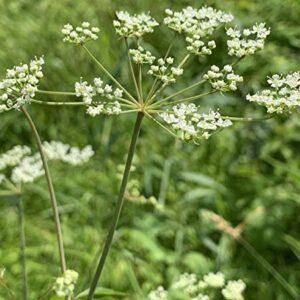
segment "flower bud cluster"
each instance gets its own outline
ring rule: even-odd
[[[215,9],[211,7],[204,6],[203,8],[197,9],[190,7],[185,8],[179,12],[174,12],[170,9],[166,9],[167,16],[164,20],[164,22],[167,26],[173,30],[186,36],[186,40],[188,44],[187,49],[188,51],[197,55],[208,55],[212,54],[212,50],[216,47],[215,41],[209,39],[209,38],[221,24],[230,22],[233,20],[233,16],[222,11]]]
[[[171,112],[166,112],[159,115],[164,119],[164,121],[172,126],[172,127],[179,135],[182,140],[187,140],[208,139],[213,132],[232,125],[231,121],[227,119],[223,119],[219,112],[216,112],[211,110],[207,113],[199,113],[199,105],[198,107],[194,104],[180,104],[173,107]]]
[[[96,40],[98,39],[98,35],[97,35],[100,31],[101,30],[97,27],[90,27],[90,23],[88,22],[83,22],[81,26],[73,27],[71,24],[67,24],[63,26],[62,32],[64,36],[63,41],[79,45],[79,44],[83,44],[88,41],[91,40]]]
[[[181,299],[194,300],[213,300],[217,299],[236,300],[243,300],[243,293],[246,287],[245,283],[241,280],[233,281],[228,281],[226,285],[225,277],[223,273],[220,272],[216,273],[210,273],[204,276],[201,281],[196,274],[190,274],[186,273],[179,276],[179,277],[171,286],[169,290],[165,290],[164,288],[160,286],[155,290],[149,293],[148,298],[149,300],[153,300],[168,299],[168,295],[181,295]]]
[[[148,296],[148,299],[151,300],[168,300],[168,292],[161,286],[160,286],[155,290],[151,291]]]
[[[136,37],[138,38],[142,36],[147,33],[151,33],[154,31],[154,27],[158,26],[160,24],[148,14],[130,15],[128,12],[124,11],[120,11],[116,13],[117,19],[118,20],[114,20],[113,24],[115,28],[116,32],[119,36],[127,38],[128,37]]]
[[[160,80],[165,84],[169,84],[177,82],[176,81],[176,77],[180,76],[182,75],[184,70],[182,68],[173,66],[175,60],[171,57],[169,57],[165,59],[161,58],[157,60],[157,64],[154,65],[154,64],[150,66],[150,70],[148,72],[149,75],[152,75]]]
[[[150,51],[145,51],[145,49],[143,47],[139,46],[138,49],[130,49],[129,52],[132,57],[133,62],[134,62],[137,64],[153,64],[156,58],[152,55]]]
[[[7,70],[6,74],[6,78],[0,81],[0,112],[2,112],[11,109],[18,109],[25,104],[30,102],[30,100],[34,98],[37,88],[39,81],[43,76],[42,69],[42,65],[44,65],[44,59],[41,57],[30,61],[30,64],[21,64],[12,68]]]
[[[0,156],[0,172],[8,168],[12,168],[10,177],[13,183],[27,183],[32,182],[36,179],[44,175],[43,164],[39,153],[31,154],[30,148],[26,146],[16,146]],[[51,160],[61,161],[73,165],[80,165],[86,163],[94,154],[92,147],[88,145],[81,150],[80,149],[58,141],[43,142],[43,148],[48,159]]]
[[[266,28],[265,23],[255,24],[252,28],[243,29],[245,30],[241,31],[235,28],[227,28],[226,33],[231,39],[227,41],[227,44],[229,52],[228,52],[230,56],[234,56],[241,57],[254,54],[256,51],[264,49],[265,40],[270,33],[270,28]]]
[[[300,72],[295,72],[289,74],[285,76],[276,74],[269,78],[267,82],[270,86],[270,88],[257,93],[253,95],[247,95],[246,99],[251,102],[255,102],[258,104],[266,107],[268,113],[275,113],[280,114],[285,113],[289,113],[296,108],[300,107]]]
[[[66,270],[62,276],[57,278],[53,287],[53,289],[58,297],[69,297],[73,295],[76,283],[77,283],[78,278],[78,274],[76,271],[70,270]]]
[[[94,79],[94,85],[90,85],[87,81],[80,80],[80,82],[75,82],[75,92],[77,97],[82,97],[84,102],[88,105],[87,112],[90,115],[94,117],[100,114],[106,114],[110,115],[115,114],[119,114],[121,111],[121,104],[117,101],[109,102],[97,101],[93,101],[93,98],[97,96],[111,100],[115,100],[123,96],[123,91],[117,87],[114,91],[112,86],[108,84],[104,84],[103,80],[99,77]]]
[[[237,90],[237,84],[243,82],[243,77],[235,74],[231,65],[226,65],[221,69],[213,64],[210,69],[203,77],[204,79],[209,81],[213,88],[222,92],[233,91]]]

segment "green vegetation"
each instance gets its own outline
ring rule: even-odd
[[[297,112],[287,117],[279,117],[259,123],[239,123],[197,146],[174,140],[149,120],[145,120],[134,161],[135,170],[131,174],[127,198],[98,292],[102,299],[144,299],[149,291],[160,285],[167,287],[177,275],[192,271],[201,277],[209,272],[221,271],[230,279],[243,279],[247,285],[244,299],[283,300],[293,299],[287,290],[299,290],[300,274],[300,221],[299,217],[300,195],[300,120]],[[59,162],[49,162],[60,208],[68,267],[80,273],[76,291],[84,291],[89,285],[113,214],[134,120],[130,115],[91,118],[85,114],[85,109],[77,107],[41,107],[33,106],[28,107],[38,127],[43,140],[59,140],[75,146],[92,145],[96,155],[87,163],[74,169]],[[0,0],[0,37],[2,42],[0,50],[0,78],[5,77],[5,70],[21,61],[26,62],[36,55],[45,55],[45,76],[41,82],[41,89],[64,91],[82,76],[89,81],[100,71],[81,48],[62,43],[61,27],[67,23],[79,23],[86,19],[102,29],[100,39],[89,46],[101,61],[127,86],[129,81],[126,50],[116,35],[112,23],[115,11],[123,9],[133,12],[149,11],[160,21],[165,8],[179,9],[194,4],[187,0],[140,1],[79,0],[75,1],[31,0]],[[202,0],[197,5],[211,5],[234,14],[236,24],[245,26],[258,22],[265,22],[272,28],[263,51],[242,61],[237,67],[238,73],[243,74],[245,82],[235,94],[214,94],[201,99],[202,107],[218,106],[230,116],[265,116],[265,109],[245,101],[246,94],[260,89],[266,82],[267,75],[299,70],[300,33],[299,28],[300,1],[292,0],[249,1],[245,0]],[[25,229],[29,295],[34,300],[49,290],[60,273],[56,239],[46,180],[42,178],[34,184],[27,184],[23,203],[26,219]],[[0,268],[6,268],[5,281],[19,300],[22,288],[22,268],[19,249],[19,202],[15,196],[2,196],[0,200]],[[20,144],[36,148],[29,128],[21,112],[0,114],[0,153]],[[146,38],[154,54],[166,51],[173,37],[165,26]],[[183,88],[203,71],[203,60],[188,65],[178,85]],[[241,232],[242,239],[232,236],[209,218],[208,210],[221,216]],[[225,41],[220,34],[219,41],[224,44],[205,63],[225,64],[228,60]],[[174,53],[181,51],[183,40],[177,39],[174,45]],[[0,299],[8,299],[6,290],[0,286]],[[153,195],[159,203],[149,201],[145,204],[141,195],[150,200]],[[44,95],[42,100],[55,101],[55,96]],[[66,96],[58,100],[77,100]],[[167,93],[176,92],[170,87]]]

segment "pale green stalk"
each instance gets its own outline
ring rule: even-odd
[[[62,272],[63,274],[66,270],[66,263],[64,250],[63,239],[60,220],[58,206],[54,189],[50,172],[48,165],[47,159],[43,149],[42,142],[36,127],[30,115],[24,107],[19,110],[21,110],[25,117],[31,129],[33,135],[36,141],[37,146],[42,160],[44,170],[50,196],[55,225],[59,252],[61,273]]]
[[[144,114],[142,112],[138,112],[135,124],[133,131],[130,145],[126,162],[124,172],[116,206],[115,210],[109,230],[99,262],[95,273],[93,277],[88,296],[86,300],[92,300],[99,280],[101,276],[113,239],[124,203],[124,196],[125,194],[134,155],[138,139]]]

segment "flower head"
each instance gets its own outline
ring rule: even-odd
[[[78,274],[76,271],[70,270],[66,270],[63,274],[62,276],[57,278],[53,287],[53,289],[58,297],[68,297],[73,295],[76,283],[77,283],[78,278]]]
[[[22,106],[28,103],[35,97],[35,93],[40,79],[43,77],[42,68],[44,61],[43,57],[37,58],[31,60],[29,64],[21,64],[12,68],[8,70],[7,69],[6,78],[0,81],[0,113],[7,110],[12,109],[18,109]]]
[[[89,22],[84,22],[80,25],[82,26],[73,27],[72,25],[68,24],[64,25],[63,30],[62,28],[62,33],[64,36],[63,41],[79,45],[79,44],[83,44],[89,41],[90,40],[97,40],[98,38],[98,34],[101,30],[97,27],[91,27]]]
[[[300,106],[300,72],[295,72],[289,74],[285,76],[276,74],[269,78],[267,82],[270,86],[270,88],[257,93],[253,95],[247,95],[246,99],[251,102],[255,102],[258,104],[266,107],[268,113],[278,113],[276,114],[288,113]]]
[[[241,57],[251,55],[260,50],[264,48],[265,40],[270,33],[270,28],[266,28],[265,23],[255,24],[252,28],[248,28],[241,31],[235,28],[228,28],[226,31],[227,36],[231,37],[227,42],[229,53],[230,56],[234,56]]]
[[[225,299],[232,300],[242,300],[244,299],[242,295],[242,294],[246,287],[245,283],[241,280],[236,280],[238,281],[229,281],[224,289],[222,289],[222,295],[223,295]]]
[[[122,37],[140,37],[147,33],[151,33],[154,31],[154,27],[159,26],[158,22],[154,19],[148,14],[130,15],[128,12],[124,11],[120,11],[116,13],[117,19],[113,23],[114,26],[117,34]]]

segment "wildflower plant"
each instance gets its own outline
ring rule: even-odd
[[[148,294],[148,300],[170,300],[174,299],[197,300],[214,300],[218,299],[231,300],[244,300],[243,293],[246,288],[246,284],[241,279],[237,280],[230,280],[226,282],[225,276],[222,272],[212,273],[212,272],[207,274],[201,279],[195,274],[185,273],[180,275],[172,284],[168,289],[163,288],[165,287],[160,286],[156,289],[152,291]]]
[[[38,159],[35,163],[40,170],[41,162],[47,179],[55,219],[61,263],[62,275],[67,269],[64,254],[64,250],[57,203],[47,161],[47,154],[51,160],[51,154],[47,153],[51,144],[43,144],[33,121],[27,110],[29,104],[60,106],[83,106],[88,116],[134,114],[136,118],[121,183],[116,207],[100,259],[90,286],[88,300],[92,299],[108,255],[124,202],[133,158],[144,117],[148,118],[170,135],[185,142],[193,142],[197,144],[239,121],[253,122],[268,119],[278,113],[289,113],[299,106],[300,88],[299,73],[292,73],[286,76],[274,75],[268,79],[271,89],[247,96],[247,100],[267,107],[267,115],[257,120],[251,117],[229,116],[225,115],[218,109],[212,108],[203,112],[198,101],[208,95],[236,91],[243,82],[243,75],[237,74],[236,67],[241,60],[263,49],[270,30],[264,23],[254,24],[252,28],[238,29],[232,23],[234,18],[231,14],[205,6],[199,9],[188,7],[180,11],[166,10],[164,19],[160,23],[148,13],[136,14],[132,15],[124,11],[117,12],[113,24],[117,37],[123,43],[127,53],[130,76],[132,80],[132,89],[126,89],[96,57],[89,49],[87,44],[99,39],[100,29],[87,22],[77,25],[66,24],[62,30],[63,42],[72,44],[83,50],[99,68],[102,73],[89,83],[78,75],[79,81],[74,83],[74,91],[50,91],[40,90],[38,86],[43,75],[42,70],[43,58],[35,58],[29,65],[23,64],[8,71],[5,79],[0,82],[0,112],[11,110],[21,110],[29,124],[36,141],[42,161]],[[208,66],[201,80],[189,84],[181,90],[176,90],[176,83],[181,81],[188,63],[198,57],[213,56],[218,44],[214,36],[217,31],[223,31],[227,37],[228,55],[228,63],[223,66]],[[152,34],[158,26],[166,26],[176,34],[176,38],[182,38],[185,42],[185,54],[182,58],[172,52],[173,42],[158,58],[150,52],[142,38],[147,34]],[[36,98],[36,95],[64,96],[79,97],[79,101],[46,101]],[[231,291],[237,289],[234,284],[228,284],[223,295],[226,299],[230,299]],[[64,157],[77,154],[68,149]],[[183,95],[194,90],[194,95],[187,97]],[[153,83],[147,91],[145,81]],[[165,292],[160,289],[161,299],[164,299]],[[65,151],[64,147],[57,146],[57,151]],[[166,87],[175,92],[166,94]],[[208,299],[199,295],[194,299]],[[111,82],[105,83],[104,76]],[[0,181],[6,180],[1,174]]]

